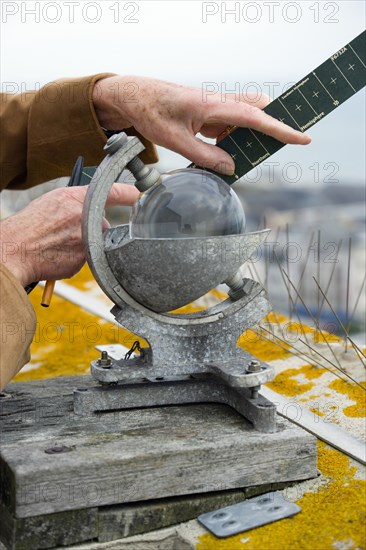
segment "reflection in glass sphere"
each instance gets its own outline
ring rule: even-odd
[[[162,181],[154,185],[141,195],[133,207],[130,223],[130,238],[182,238],[215,236],[237,234],[243,233],[245,229],[245,214],[239,199],[229,185],[216,175],[197,169],[184,169],[171,172],[162,176]]]

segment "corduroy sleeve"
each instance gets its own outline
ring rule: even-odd
[[[30,358],[29,348],[35,332],[36,326],[36,316],[33,308],[23,288],[18,281],[3,264],[0,263],[0,326],[1,336],[0,359],[0,392]]]
[[[77,156],[84,155],[84,165],[94,166],[100,163],[103,158],[103,147],[106,142],[106,138],[96,116],[92,100],[93,87],[97,81],[110,75],[110,72],[87,77],[59,80],[49,83],[36,92],[28,92],[16,95],[10,94],[1,94],[0,107],[0,188],[24,189],[55,178],[70,175]],[[151,163],[158,161],[155,147],[131,127],[125,133],[138,136],[147,149],[140,155],[144,162]]]

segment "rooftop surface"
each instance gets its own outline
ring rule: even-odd
[[[151,533],[108,543],[88,544],[72,548],[129,548],[134,550],[151,548],[183,550],[193,548],[198,550],[293,549],[309,549],[313,550],[333,548],[342,550],[366,548],[365,520],[366,512],[366,487],[364,466],[319,440],[318,453],[318,467],[320,474],[318,478],[300,483],[283,491],[285,496],[299,505],[302,511],[292,518],[286,519],[225,539],[218,539],[209,533],[194,520],[190,522]],[[242,347],[275,367],[276,378],[266,385],[277,393],[288,398],[294,406],[310,412],[316,421],[321,419],[339,426],[359,439],[365,440],[366,392],[366,375],[364,357],[334,336],[326,336],[279,315],[271,314],[258,328],[244,333],[239,342]],[[39,320],[35,340],[32,346],[32,360],[17,376],[15,381],[34,380],[59,376],[81,375],[89,373],[89,362],[97,356],[95,345],[121,343],[128,348],[135,342],[135,336],[55,294],[50,308],[44,309],[39,305],[42,289],[38,288],[30,295]],[[109,301],[102,293],[86,267],[67,284],[85,292],[86,300],[95,299],[106,309]],[[198,309],[205,306],[205,299],[188,307]],[[212,291],[209,300],[220,299],[218,291]],[[340,363],[346,375],[342,373],[332,364]]]

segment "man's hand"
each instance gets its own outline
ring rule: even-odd
[[[197,132],[207,137],[216,138],[229,126],[249,127],[269,135],[284,143],[299,144],[307,144],[311,141],[309,136],[293,129],[261,111],[271,100],[263,94],[260,99],[251,95],[237,97],[233,94],[220,94],[210,95],[205,98],[202,90],[183,86],[149,78],[133,76],[113,76],[98,81],[94,89],[93,100],[99,121],[102,126],[111,130],[123,129],[133,126],[146,138],[155,143],[170,149],[182,155],[198,165],[229,174],[234,173],[234,161],[228,153],[213,145],[205,143],[196,136]]]
[[[71,277],[79,271],[85,261],[84,249],[81,234],[81,217],[87,187],[67,187],[56,189],[31,202],[26,208],[16,214],[5,219],[0,225],[1,249],[1,261],[17,278],[24,287],[34,281],[53,280]],[[117,183],[113,185],[106,205],[132,205],[140,194],[134,186]],[[104,220],[104,228],[108,228],[108,221]]]

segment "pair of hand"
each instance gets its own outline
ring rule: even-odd
[[[197,133],[210,138],[218,137],[229,125],[252,128],[267,134],[285,143],[306,144],[310,142],[310,137],[289,127],[261,111],[269,102],[268,96],[262,96],[259,101],[252,96],[240,97],[231,94],[223,96],[219,94],[210,95],[204,100],[202,90],[142,77],[131,77],[113,76],[98,81],[93,92],[94,106],[100,125],[111,130],[123,129],[133,126],[147,139],[181,154],[199,166],[212,168],[225,173],[234,173],[234,160],[224,151],[199,139]],[[87,188],[58,188],[31,202],[24,210],[1,222],[1,260],[24,286],[36,280],[51,280],[71,277],[82,267],[85,258],[81,236],[81,212]],[[114,184],[107,205],[133,205],[139,193],[132,185]]]

